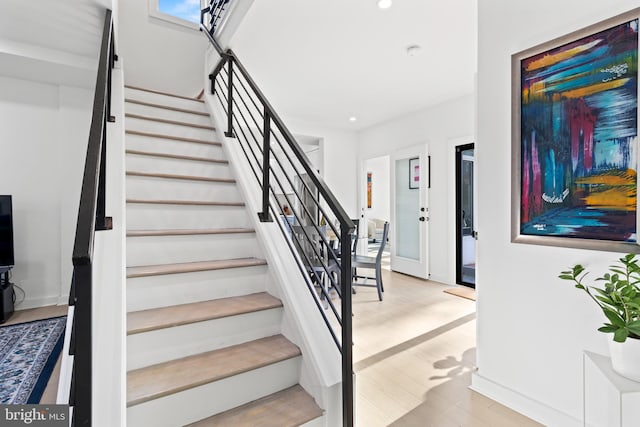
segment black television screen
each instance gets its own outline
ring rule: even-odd
[[[0,195],[0,268],[14,265],[13,227],[12,214],[12,199],[11,195]]]

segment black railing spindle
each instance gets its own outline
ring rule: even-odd
[[[271,135],[271,124],[269,112],[265,109],[264,113],[263,134],[263,170],[262,193],[262,211],[259,215],[261,222],[271,222],[271,217],[269,213],[270,185],[270,161],[271,145],[270,141]]]
[[[225,132],[225,136],[230,137],[234,137],[233,126],[233,72],[233,60],[228,60],[228,77],[227,112],[228,117],[227,124],[227,131]]]

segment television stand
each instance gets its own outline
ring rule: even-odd
[[[0,324],[6,322],[10,318],[14,311],[14,289],[13,284],[9,282],[9,274],[10,268],[0,270],[0,306],[2,309],[0,320]]]

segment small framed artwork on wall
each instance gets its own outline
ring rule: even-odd
[[[512,60],[512,242],[625,252],[640,252],[637,238],[638,138],[638,29],[640,8],[513,55]]]
[[[419,158],[413,158],[409,160],[409,189],[418,189],[420,180],[420,171]]]

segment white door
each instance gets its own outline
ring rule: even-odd
[[[426,144],[397,151],[393,154],[391,164],[391,224],[390,231],[391,253],[391,270],[426,279],[429,277],[428,254],[429,208],[428,204],[429,168],[428,148]]]

